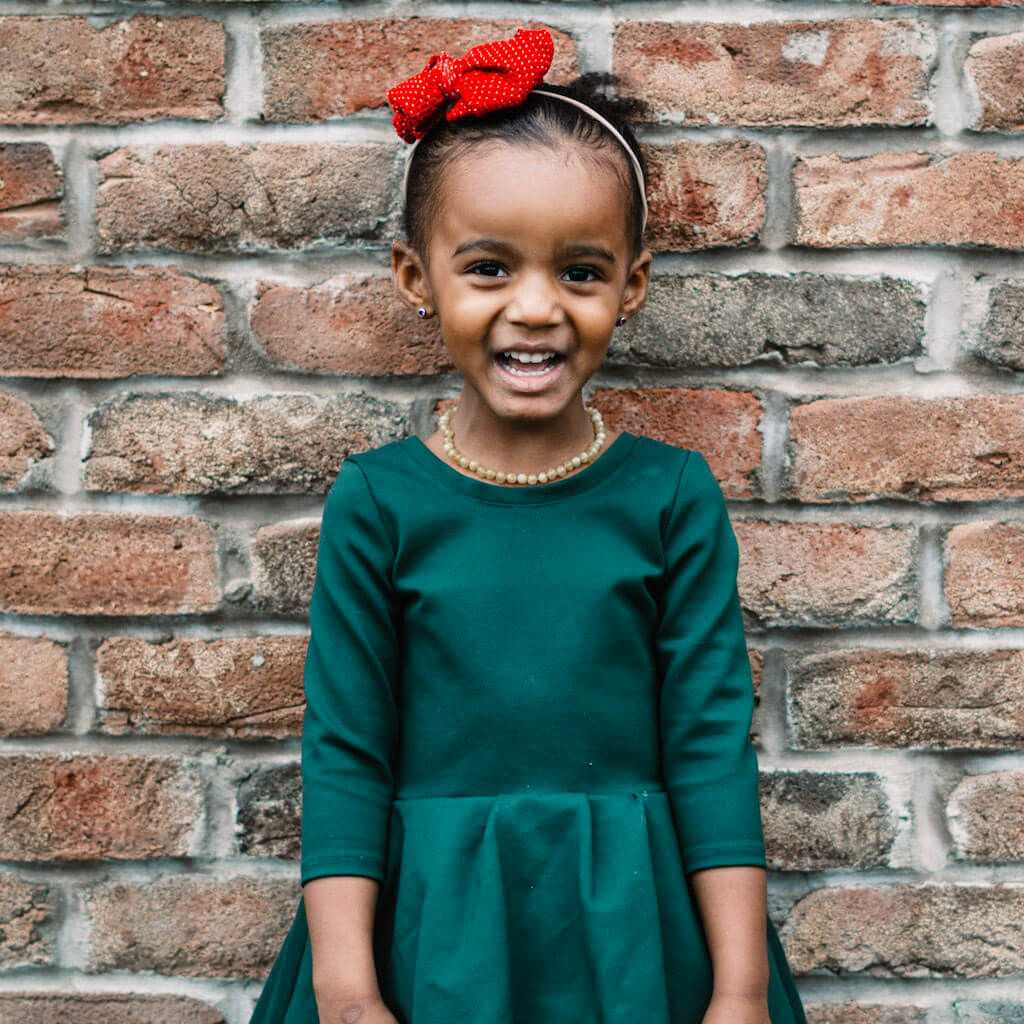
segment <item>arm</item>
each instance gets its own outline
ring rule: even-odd
[[[660,719],[663,768],[682,856],[701,914],[713,964],[715,994],[767,989],[765,854],[758,793],[758,762],[749,735],[753,709],[753,688],[737,587],[738,547],[720,487],[702,455],[694,450],[687,455],[677,483],[675,501],[664,525],[665,576],[656,641],[661,677]]]
[[[396,689],[400,664],[396,603],[390,575],[395,551],[361,468],[346,459],[325,501],[318,548],[316,574],[310,604],[310,636],[303,673],[306,702],[302,738],[303,813],[301,878],[313,961],[314,986],[321,1009],[338,1008],[339,1000],[379,998],[372,943],[376,903],[385,868],[390,807],[394,788],[392,767],[397,735]]]

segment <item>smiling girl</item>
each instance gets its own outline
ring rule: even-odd
[[[346,459],[325,502],[311,606],[303,738],[302,898],[292,927],[256,1006],[251,1024],[807,1024],[786,960],[767,910],[757,759],[749,737],[754,698],[736,583],[738,550],[721,491],[702,454],[629,432],[609,431],[582,393],[604,359],[614,330],[642,309],[652,261],[643,241],[647,210],[642,152],[615,105],[576,85],[538,88],[553,55],[548,33],[519,31],[512,40],[475,47],[459,61],[443,54],[389,93],[399,134],[413,144],[405,185],[405,240],[393,245],[392,268],[397,294],[424,318],[436,317],[463,386],[430,438],[410,437]]]

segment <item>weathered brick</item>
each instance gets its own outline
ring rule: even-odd
[[[188,856],[197,853],[204,819],[202,786],[194,768],[180,759],[159,757],[80,755],[11,755],[0,758],[0,817],[6,822],[0,836],[0,859],[39,862]]]
[[[748,655],[754,692],[754,708],[750,736],[756,747],[761,748],[763,725],[763,719],[766,711],[761,702],[762,682],[764,667],[764,652],[748,649]]]
[[[789,667],[789,698],[794,731],[791,744],[800,749],[860,745],[876,747],[920,747],[936,749],[1015,749],[1024,739],[1024,652],[1012,650],[962,651],[905,651],[848,649],[814,653],[794,659]]]
[[[39,463],[54,453],[53,441],[47,436],[36,412],[30,404],[11,394],[0,392],[0,491],[15,491],[34,481],[25,479],[30,471],[39,469]]]
[[[0,513],[0,610],[31,614],[191,614],[213,610],[219,601],[218,573],[213,532],[210,525],[193,516],[151,516],[90,513],[68,516],[42,511],[12,511]]]
[[[936,245],[1024,249],[1024,203],[1018,198],[1024,190],[1024,160],[985,152],[943,154],[920,152],[901,152],[846,158],[833,154],[797,159],[793,168],[796,229],[795,244],[819,247]]]
[[[823,366],[854,366],[905,359],[922,353],[926,304],[917,285],[894,278],[860,278],[808,273],[778,274],[749,273],[733,276],[714,273],[660,274],[652,278],[648,301],[642,312],[614,333],[606,361],[610,365],[644,365],[679,368],[746,365],[764,356],[784,364],[811,363]]]
[[[148,971],[181,977],[228,977],[264,980],[295,916],[300,890],[297,881],[239,878],[222,881],[203,877],[172,876],[145,883],[105,883],[83,893],[91,928],[91,953],[88,969],[94,972],[113,970]]]
[[[247,854],[268,857],[298,858],[301,851],[302,782],[300,764],[264,767],[252,773],[243,780],[238,791],[237,831],[240,851]]]
[[[750,24],[692,22],[683,24],[631,21],[620,23],[614,33],[613,70],[623,76],[632,93],[645,97],[659,118],[691,125],[713,124],[842,126],[879,124],[910,125],[930,123],[931,108],[927,100],[927,75],[935,61],[935,41],[932,31],[914,21],[851,19],[820,21],[760,21]]]
[[[806,1013],[808,1024],[927,1024],[926,1010],[919,1007],[904,1005],[866,1004],[830,1004],[805,1002],[804,1006]]]
[[[26,993],[0,994],[0,1024],[135,1024],[226,1024],[226,1017],[218,1010],[191,997],[80,993],[71,995]]]
[[[887,498],[920,501],[980,501],[1024,497],[1024,398],[1019,396],[987,395],[932,399],[889,394],[880,396],[820,399],[793,408],[790,417],[787,495],[802,502],[863,501]]]
[[[0,633],[0,736],[42,735],[59,729],[63,724],[67,708],[68,688],[68,669],[66,649],[63,645],[44,637]]]
[[[935,884],[820,889],[799,900],[785,929],[784,943],[795,974],[824,969],[845,975],[863,973],[871,976],[989,978],[1012,976],[1024,970],[1024,947],[1019,939],[1024,916],[1024,890],[1016,886]]]
[[[80,270],[65,266],[0,264],[0,373],[18,376],[104,378],[128,376],[133,374],[196,375],[220,373],[225,365],[224,312],[220,295],[214,287],[171,268],[90,267]]]
[[[307,641],[305,637],[266,636],[205,640],[180,638],[160,643],[129,637],[109,638],[97,650],[98,695],[97,702],[98,727],[102,732],[119,736],[127,733],[279,738],[301,735],[304,700],[302,673]]]
[[[894,818],[879,775],[871,772],[850,772],[777,771],[760,773],[759,785],[767,855],[770,867],[783,870],[810,871],[838,868],[864,868],[887,866],[896,832]]]
[[[9,969],[32,965],[50,965],[54,963],[56,952],[56,925],[53,919],[55,896],[46,886],[30,883],[10,873],[0,873],[0,968]]]
[[[917,621],[915,565],[916,532],[913,528],[860,526],[850,524],[743,520],[731,519],[740,549],[739,589],[744,608],[758,624],[766,626],[837,626],[870,623],[906,623]]]
[[[444,50],[456,57],[483,41],[511,37],[517,29],[546,27],[555,40],[555,56],[545,81],[559,84],[571,79],[578,68],[574,41],[570,36],[540,22],[515,19],[455,19],[410,17],[290,24],[267,27],[261,33],[265,84],[263,120],[270,121],[314,121],[363,110],[387,106],[386,88],[421,71],[431,56]]]
[[[967,85],[973,91],[980,109],[971,127],[977,130],[1024,130],[1024,32],[1015,34],[983,37],[973,43],[964,62],[964,74]]]
[[[953,1004],[954,1024],[1024,1024],[1024,1003],[1012,1003],[995,999],[980,1001],[966,999],[962,1000],[958,999]]]
[[[64,227],[64,216],[60,202],[63,192],[63,177],[49,146],[43,143],[25,142],[0,144],[0,242],[18,242],[29,238],[52,237],[58,235]]]
[[[297,614],[306,614],[314,583],[320,524],[319,519],[290,521],[268,525],[257,530],[252,541],[255,593],[252,601],[256,607],[268,611]]]
[[[392,203],[399,187],[398,170],[399,144],[395,143],[267,143],[256,145],[199,144],[195,145],[137,145],[120,149],[99,160],[100,181],[96,197],[98,248],[101,253],[167,249],[188,252],[252,252],[270,248],[288,249],[385,237],[394,225]]]
[[[341,374],[367,376],[428,375],[454,372],[455,368],[441,339],[437,319],[423,320],[397,299],[390,278],[366,274],[344,274],[309,288],[261,280],[251,321],[252,331],[274,367],[320,374]]]
[[[756,475],[761,463],[762,439],[757,429],[764,411],[760,401],[755,395],[742,391],[657,387],[647,388],[601,389],[592,394],[591,403],[601,411],[610,427],[642,434],[679,447],[699,450],[706,458],[726,495],[731,498],[751,497],[760,490]]]
[[[716,247],[750,245],[757,241],[764,221],[767,174],[765,153],[759,146],[743,141],[728,141],[703,144],[685,141],[667,145],[646,147],[644,152],[648,163],[648,194],[651,209],[646,242],[654,250],[694,250]]]
[[[6,55],[0,75],[0,123],[54,125],[88,123],[125,124],[173,117],[212,121],[224,115],[221,99],[224,91],[226,31],[220,23],[199,17],[165,17],[142,15],[94,28],[84,16],[10,16],[0,19],[0,51]]]
[[[1014,280],[1002,280],[994,283],[990,289],[987,315],[978,336],[969,340],[968,349],[976,358],[994,365],[1017,372],[1024,371],[1024,331],[1020,328],[1024,321],[1024,281]]]
[[[954,626],[979,628],[1024,626],[1024,576],[1019,569],[1024,563],[1024,524],[1017,522],[976,521],[952,527],[946,538],[944,590]]]
[[[1020,827],[1024,817],[1024,772],[1002,771],[967,776],[957,786],[947,802],[947,815],[957,858],[987,862],[1018,861],[1024,860],[1024,833]],[[1024,709],[1017,708],[1024,726]]]
[[[196,393],[140,394],[113,399],[99,406],[90,417],[92,445],[85,463],[85,487],[90,490],[162,493],[241,493],[246,494],[327,493],[346,457],[407,435],[408,405],[359,393],[326,397],[303,395],[266,395],[243,401],[217,395]]]

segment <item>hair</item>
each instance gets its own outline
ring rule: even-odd
[[[515,144],[556,148],[568,140],[603,151],[601,160],[612,154],[611,164],[629,196],[627,222],[634,257],[643,249],[643,202],[634,171],[620,144],[599,121],[572,105],[532,92],[521,105],[477,117],[465,117],[450,123],[442,119],[430,129],[416,147],[409,170],[403,220],[406,237],[415,250],[425,255],[430,226],[438,212],[441,179],[447,166],[475,146],[497,140]],[[624,136],[647,176],[646,162],[630,122],[637,122],[646,111],[646,104],[635,98],[609,95],[605,90],[618,83],[618,76],[589,72],[564,87],[543,83],[540,88],[577,99],[601,114]]]

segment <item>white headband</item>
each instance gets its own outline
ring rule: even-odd
[[[646,196],[644,174],[638,158],[621,133],[604,117],[591,107],[578,100],[562,94],[534,88],[529,95],[538,94],[557,99],[577,107],[604,126],[619,143],[629,158],[638,185],[642,208],[641,233],[646,229],[648,214],[648,205]],[[416,140],[410,147],[407,153],[403,181],[403,198],[407,196],[409,175],[414,153],[421,140]]]

